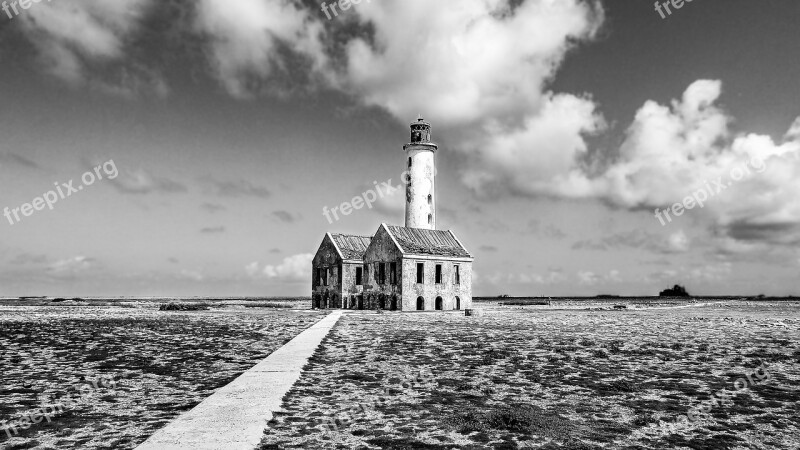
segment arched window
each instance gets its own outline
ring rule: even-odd
[[[456,296],[455,298],[456,302],[455,308],[456,310],[460,310],[461,308],[461,302],[460,297]]]
[[[427,198],[429,206],[430,205],[432,204],[432,195],[429,194]]]
[[[417,298],[417,310],[420,311],[424,310],[424,298],[420,296],[420,297]]]
[[[435,309],[438,310],[442,310],[443,308],[443,301],[442,297],[437,297],[435,301]]]

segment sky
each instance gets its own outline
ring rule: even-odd
[[[800,36],[795,32],[800,3],[790,0],[700,0],[659,13],[651,1],[591,0],[460,0],[456,2],[365,0],[344,9],[310,0],[59,0],[0,10],[0,209],[0,296],[310,296],[311,259],[327,231],[372,236],[382,223],[403,225],[403,194],[385,192],[374,204],[329,221],[323,213],[383,184],[397,186],[406,161],[401,147],[410,139],[409,124],[420,115],[432,124],[437,151],[437,228],[452,230],[475,257],[473,295],[651,295],[679,283],[695,295],[800,295]]]

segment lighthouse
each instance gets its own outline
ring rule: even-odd
[[[431,125],[420,116],[416,122],[411,123],[411,141],[403,146],[406,154],[406,192],[405,227],[432,230],[436,230],[435,167],[435,154],[438,147],[431,139]]]

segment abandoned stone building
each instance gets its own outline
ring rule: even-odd
[[[314,308],[379,309],[408,311],[421,310],[457,310],[470,308],[472,301],[472,264],[474,259],[453,232],[436,229],[435,174],[435,156],[438,146],[431,141],[431,125],[421,119],[411,125],[411,142],[404,146],[407,159],[407,168],[403,175],[403,181],[406,186],[405,226],[381,225],[372,237],[327,233],[312,261],[312,304]]]

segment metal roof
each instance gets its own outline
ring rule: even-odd
[[[342,260],[363,260],[365,252],[371,241],[372,237],[359,236],[340,234],[331,234],[335,244],[341,253]]]
[[[400,246],[404,253],[415,255],[430,255],[448,257],[459,257],[472,258],[470,254],[458,240],[451,231],[447,231],[412,228],[386,225],[386,228]]]

